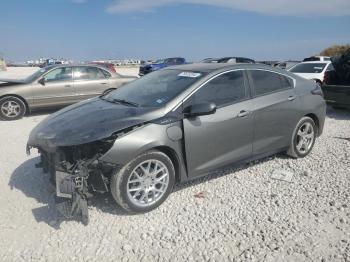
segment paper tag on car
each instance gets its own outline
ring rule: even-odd
[[[185,77],[196,78],[200,76],[201,75],[200,73],[192,72],[183,72],[181,73],[177,76]]]

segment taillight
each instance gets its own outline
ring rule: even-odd
[[[330,71],[327,71],[324,73],[323,84],[325,84],[329,83],[330,75]]]

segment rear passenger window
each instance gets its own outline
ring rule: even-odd
[[[262,70],[251,70],[250,73],[254,84],[255,94],[257,96],[272,93],[274,92],[292,87],[292,83],[285,77],[282,79],[280,74]]]
[[[92,80],[101,79],[105,78],[105,76],[98,67],[89,67],[85,66],[83,67],[75,67],[74,72],[74,79],[77,80]]]
[[[203,103],[215,103],[217,107],[240,101],[246,98],[246,88],[245,90],[243,71],[235,71],[226,73],[219,76],[210,81],[199,89],[192,97],[192,103],[198,104]]]

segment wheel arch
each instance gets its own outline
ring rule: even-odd
[[[99,160],[118,165],[125,165],[139,155],[151,150],[159,150],[168,156],[173,163],[176,173],[176,181],[183,181],[187,179],[186,163],[183,154],[182,143],[182,139],[174,141],[168,138],[166,131],[169,125],[150,124],[135,130],[121,137],[116,139],[111,149],[104,154]]]
[[[170,147],[166,146],[157,146],[148,150],[157,150],[167,155],[171,160],[174,166],[175,172],[175,180],[176,182],[180,182],[181,180],[181,173],[180,162],[179,157],[175,150]]]
[[[308,114],[306,114],[305,117],[310,117],[314,122],[316,126],[317,130],[316,129],[317,133],[317,137],[319,135],[320,123],[318,118],[316,114],[310,113]]]
[[[19,95],[15,94],[5,94],[7,95],[0,96],[0,100],[4,98],[11,97],[15,97],[19,99],[25,104],[26,110],[25,114],[30,113],[31,110],[30,109],[28,102],[27,103],[26,99]]]

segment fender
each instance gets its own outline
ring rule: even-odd
[[[181,125],[181,121],[165,125],[152,123],[148,124],[141,128],[136,129],[116,139],[111,149],[98,159],[101,161],[123,166],[132,160],[137,156],[145,152],[155,148],[168,148],[176,153],[179,164],[178,170],[179,170],[178,178],[182,181],[187,179],[187,174],[185,162],[183,158],[183,137]]]

